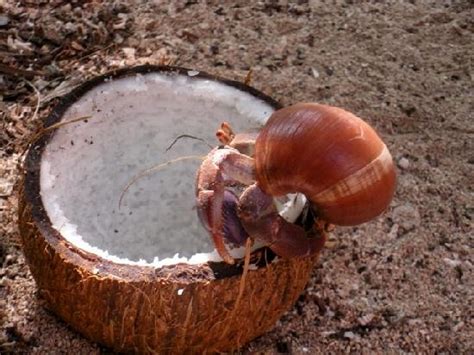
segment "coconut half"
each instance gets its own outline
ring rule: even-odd
[[[119,201],[125,187],[139,173],[152,166],[184,156],[205,156],[211,149],[201,141],[182,139],[165,151],[176,137],[183,134],[196,136],[216,146],[214,132],[222,121],[230,122],[236,132],[258,129],[278,106],[277,102],[248,86],[185,68],[142,66],[116,71],[87,82],[63,98],[47,119],[46,126],[86,116],[87,120],[65,125],[38,140],[29,150],[25,163],[26,172],[20,195],[20,228],[26,257],[41,294],[49,302],[49,307],[74,328],[89,338],[119,351],[156,352],[215,352],[235,349],[270,329],[283,312],[289,309],[305,286],[317,256],[300,259],[279,259],[268,249],[255,247],[251,259],[251,268],[242,280],[243,261],[231,266],[221,262],[196,214],[194,182],[200,160],[179,161],[137,180],[126,192],[120,205]],[[277,202],[283,216],[291,221],[297,218],[305,198],[289,198],[297,203]],[[242,257],[242,249],[232,250],[236,258]]]

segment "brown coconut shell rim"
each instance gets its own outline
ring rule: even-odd
[[[25,175],[23,182],[23,191],[26,204],[31,207],[32,219],[50,247],[67,262],[73,263],[97,276],[114,277],[127,281],[142,282],[150,282],[160,277],[185,284],[200,281],[207,281],[243,274],[243,261],[232,265],[210,262],[198,265],[178,264],[157,268],[150,266],[143,266],[124,264],[119,264],[78,248],[68,241],[54,228],[43,205],[40,193],[40,170],[42,153],[55,132],[54,130],[43,135],[30,146],[24,162]],[[186,68],[173,66],[143,65],[118,69],[90,79],[61,98],[44,122],[44,129],[59,122],[67,109],[91,89],[108,81],[141,74],[158,73],[171,76],[176,75],[183,75],[200,79],[206,79],[222,83],[247,93],[265,102],[276,110],[282,107],[280,103],[261,92],[243,83],[215,76],[204,72]],[[263,268],[275,258],[275,254],[268,248],[259,249],[260,261],[256,265]],[[190,71],[194,75],[189,75]]]

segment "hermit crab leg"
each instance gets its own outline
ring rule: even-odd
[[[224,261],[230,264],[234,263],[233,259],[226,248],[224,242],[224,221],[225,211],[223,210],[224,202],[225,187],[230,184],[237,182],[246,184],[250,184],[254,182],[253,158],[240,154],[237,150],[228,147],[221,149],[217,148],[210,152],[202,164],[197,177],[197,204],[198,214],[206,229],[208,229],[217,251]]]
[[[239,200],[237,196],[232,192],[228,190],[225,190],[222,208],[223,218],[223,231],[225,240],[230,243],[236,246],[244,246],[246,241],[249,236],[243,227],[238,216],[238,212],[237,212]]]
[[[273,197],[266,194],[255,184],[248,187],[240,197],[239,214],[242,224],[252,238],[262,240],[268,243],[270,248],[278,255],[284,257],[300,257],[312,255],[319,251],[323,248],[326,237],[324,231],[318,228],[306,232],[302,227],[288,222],[279,215],[273,201]]]
[[[213,190],[206,190],[200,191],[197,197],[197,203],[198,213],[203,223],[207,228],[211,236],[217,251],[226,263],[233,264],[234,260],[227,250],[224,243],[223,226],[223,220],[222,209],[224,193],[224,188],[223,187],[217,187]]]

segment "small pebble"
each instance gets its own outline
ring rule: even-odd
[[[416,319],[411,319],[407,321],[408,325],[413,326],[418,326],[423,323],[421,319],[415,318]]]
[[[408,203],[407,204],[401,205],[394,208],[392,212],[392,218],[395,223],[406,231],[412,230],[419,226],[421,222],[421,217],[419,212],[417,208],[412,205]]]
[[[443,258],[443,261],[448,265],[454,267],[460,266],[463,263],[459,260],[455,260],[448,258]]]
[[[16,257],[12,254],[8,254],[5,258],[5,264],[8,265],[12,264],[16,261]]]
[[[464,321],[462,321],[458,323],[453,327],[452,331],[453,330],[455,332],[459,331],[464,325],[465,324]]]
[[[135,59],[135,55],[136,51],[135,48],[124,47],[126,48],[122,48],[122,50],[127,59]]]
[[[358,318],[358,323],[363,326],[365,326],[369,324],[373,319],[374,318],[374,314],[368,314]]]
[[[5,26],[9,23],[9,19],[6,15],[2,14],[0,14],[0,27]]]
[[[350,331],[346,331],[344,334],[344,337],[349,339],[353,339],[357,337],[355,333],[354,335],[354,333]]]
[[[403,170],[407,170],[408,169],[410,164],[408,159],[404,157],[403,157],[399,159],[398,164],[399,168]]]

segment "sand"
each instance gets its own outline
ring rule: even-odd
[[[241,2],[224,5],[207,5],[192,1],[112,1],[102,6],[70,4],[66,2],[5,2],[0,8],[0,219],[0,352],[49,353],[106,353],[107,349],[86,340],[44,308],[22,254],[16,223],[17,202],[13,186],[19,175],[17,162],[29,136],[40,126],[40,119],[48,114],[56,99],[84,80],[118,67],[147,63],[158,64],[167,62],[242,81],[249,70],[253,70],[252,85],[286,105],[301,101],[315,101],[342,107],[364,118],[374,126],[386,142],[398,166],[398,186],[395,198],[387,212],[372,222],[353,228],[337,228],[307,288],[291,311],[285,314],[272,331],[242,348],[243,353],[446,353],[474,353],[473,288],[474,138],[473,95],[474,12],[471,1],[401,1],[390,4],[349,1],[300,1],[290,4],[285,1]]]

